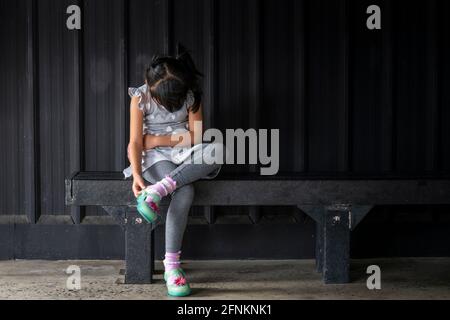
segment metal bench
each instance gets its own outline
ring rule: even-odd
[[[304,176],[294,176],[285,177],[267,177],[243,176],[227,179],[221,178],[211,181],[200,181],[195,184],[196,193],[194,205],[201,206],[297,206],[316,221],[316,261],[317,271],[322,273],[324,282],[328,284],[349,283],[350,247],[350,233],[375,205],[436,204],[450,204],[450,179],[428,177],[400,179],[395,177],[382,178],[337,176],[330,177]],[[79,172],[66,179],[66,204],[72,206],[101,206],[124,228],[126,236],[126,265],[125,282],[129,284],[151,283],[154,266],[154,234],[152,226],[142,221],[135,209],[135,199],[131,191],[131,181],[123,179],[122,173],[106,172]],[[163,200],[162,209],[167,208],[168,202]]]

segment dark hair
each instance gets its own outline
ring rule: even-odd
[[[190,109],[195,113],[200,107],[202,99],[202,91],[199,83],[200,79],[203,75],[198,71],[188,51],[181,44],[177,44],[177,57],[169,56],[154,56],[151,65],[146,69],[145,78],[152,97],[160,104],[166,108],[170,112],[174,112],[181,109],[187,97],[189,90],[193,92],[194,98],[194,102]]]

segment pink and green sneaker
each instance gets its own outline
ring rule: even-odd
[[[159,216],[159,204],[161,199],[157,192],[149,188],[141,192],[141,195],[137,199],[137,210],[142,217],[149,223],[154,223],[158,220]]]
[[[180,268],[179,268],[164,272],[164,280],[166,281],[166,285],[168,290],[168,295],[174,297],[184,297],[189,296],[192,292],[190,287],[186,279],[186,273]]]
[[[140,195],[137,199],[137,209],[140,214],[147,222],[151,223],[155,223],[159,216],[159,204],[162,198],[170,194],[175,191],[176,187],[176,182],[170,176],[166,176],[165,178],[158,182],[146,188]]]

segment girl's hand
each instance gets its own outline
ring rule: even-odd
[[[142,177],[140,176],[134,176],[133,178],[133,182],[132,189],[135,196],[137,198],[140,194],[146,187],[146,186]]]

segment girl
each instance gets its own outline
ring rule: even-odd
[[[148,223],[155,223],[159,218],[159,204],[162,198],[170,195],[171,201],[167,214],[165,227],[166,251],[164,263],[165,269],[164,278],[166,282],[169,295],[178,297],[190,295],[191,291],[185,277],[185,273],[180,267],[180,258],[183,235],[187,224],[188,215],[194,196],[193,182],[203,178],[214,178],[218,173],[223,162],[212,164],[218,153],[223,154],[223,146],[216,144],[201,144],[202,132],[194,132],[194,128],[201,131],[202,111],[202,91],[199,84],[201,74],[197,70],[188,52],[178,44],[176,57],[166,56],[154,57],[150,67],[145,70],[145,85],[138,88],[129,88],[131,98],[130,117],[130,140],[128,151],[131,166],[124,170],[125,177],[133,177],[132,191],[137,198],[138,212]],[[147,188],[144,180],[152,184]],[[198,148],[201,152],[192,152]]]

